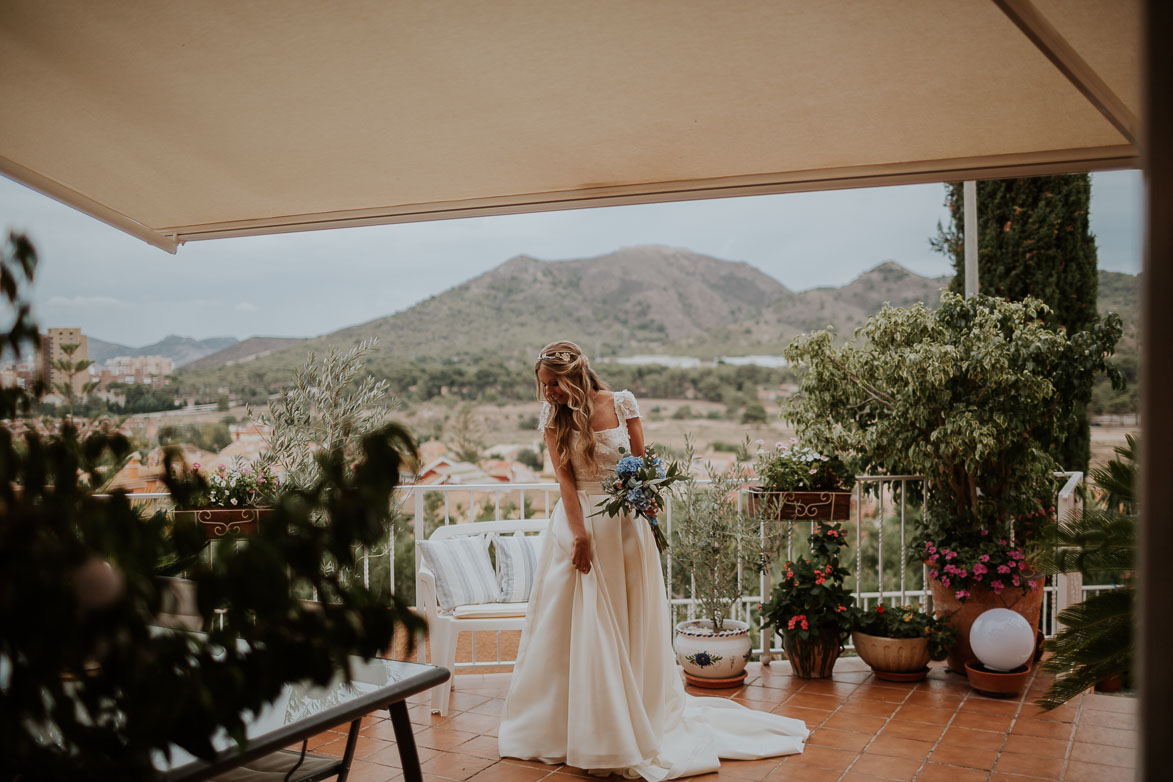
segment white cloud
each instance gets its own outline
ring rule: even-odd
[[[72,297],[54,296],[47,301],[47,306],[74,309],[122,309],[131,306],[126,302],[115,298],[103,296],[76,296]]]

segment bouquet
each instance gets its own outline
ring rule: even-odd
[[[662,506],[662,491],[685,477],[678,463],[672,462],[666,465],[663,460],[656,456],[654,447],[648,446],[643,457],[623,455],[617,464],[613,475],[604,480],[601,488],[611,498],[599,504],[600,512],[612,517],[625,512],[648,520],[658,549],[661,553],[668,548],[668,543],[655,515]],[[624,454],[625,450],[621,448],[619,453]]]

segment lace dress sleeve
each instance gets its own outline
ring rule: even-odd
[[[539,419],[538,431],[543,432],[549,426],[553,412],[551,404],[547,401],[543,401]]]
[[[614,394],[614,401],[617,413],[621,420],[625,420],[640,417],[638,406],[634,395],[628,390],[619,391]]]

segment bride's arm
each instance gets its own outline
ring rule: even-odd
[[[641,420],[638,416],[626,419],[632,455],[639,457],[645,456],[645,446],[644,435]]]
[[[590,556],[590,537],[586,530],[581,507],[578,498],[576,479],[569,459],[562,460],[553,429],[547,428],[545,432],[546,444],[552,460],[559,485],[563,509],[567,517],[568,525],[574,539],[572,555],[572,563],[575,568],[585,574],[590,572],[591,567]]]

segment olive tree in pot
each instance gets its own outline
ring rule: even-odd
[[[776,535],[738,508],[737,499],[746,481],[737,473],[709,470],[709,485],[700,486],[691,474],[676,487],[680,502],[673,516],[671,554],[681,573],[690,577],[702,617],[676,624],[674,648],[690,684],[705,687],[732,687],[744,680],[745,667],[753,652],[749,623],[729,617],[738,612],[744,593],[743,584],[767,566]],[[690,441],[686,446],[685,463],[692,465],[693,451]]]
[[[971,653],[967,630],[976,616],[989,607],[1011,607],[1038,626],[1042,577],[1027,563],[1022,543],[1030,541],[1050,515],[1058,466],[1046,450],[1087,405],[1093,378],[1104,372],[1118,385],[1122,378],[1108,360],[1121,333],[1120,319],[1112,313],[1074,334],[1048,324],[1047,307],[1034,298],[1014,303],[982,295],[966,298],[945,292],[937,309],[886,307],[856,332],[854,341],[837,346],[829,329],[797,338],[786,350],[787,359],[802,370],[801,389],[784,408],[783,416],[795,424],[803,440],[822,451],[855,455],[864,471],[924,475],[927,491],[924,520],[907,556],[929,564],[936,612],[948,615],[960,637],[949,657],[951,669],[961,670]]]

